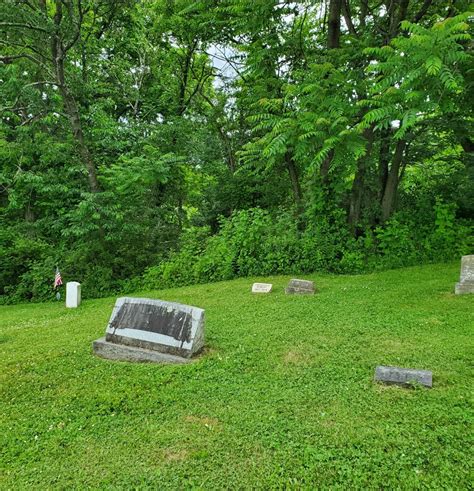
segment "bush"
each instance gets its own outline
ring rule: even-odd
[[[42,241],[4,234],[0,236],[1,278],[4,285],[0,303],[53,300],[55,295],[52,286],[55,266],[59,263],[64,281],[77,280],[83,284],[84,298],[104,296],[121,291],[133,291],[141,288],[155,289],[226,280],[238,277],[283,274],[302,274],[314,271],[353,274],[430,262],[456,259],[472,250],[472,225],[455,219],[455,206],[438,202],[429,212],[413,214],[397,213],[382,226],[367,231],[357,240],[349,234],[343,211],[339,210],[318,216],[308,223],[304,231],[299,230],[292,211],[283,209],[273,213],[258,208],[236,211],[230,218],[220,218],[218,234],[212,235],[209,227],[191,227],[181,235],[179,249],[154,266],[148,268],[143,275],[126,280],[118,269],[121,263],[97,244],[79,243],[71,250],[54,249]]]
[[[378,269],[403,267],[424,262],[451,260],[469,252],[471,228],[456,221],[453,207],[438,203],[434,210],[435,225],[427,222],[425,228],[412,221],[408,215],[397,214],[388,222],[356,240],[350,235],[344,222],[344,214],[336,212],[310,223],[304,232],[300,232],[291,212],[282,210],[277,215],[258,208],[237,211],[228,219],[220,218],[220,231],[211,237],[207,228],[192,228],[182,236],[181,249],[159,265],[148,269],[143,278],[144,288],[159,288],[232,279],[238,277],[301,273],[318,271],[348,274],[362,273]]]

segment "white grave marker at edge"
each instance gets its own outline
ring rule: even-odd
[[[467,255],[462,257],[461,262],[461,267],[460,280],[455,286],[455,294],[465,294],[474,293],[474,255]]]
[[[81,301],[81,284],[77,282],[66,282],[66,308],[76,308],[80,305]]]

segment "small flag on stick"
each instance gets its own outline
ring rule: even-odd
[[[60,272],[57,266],[56,269],[54,284],[54,288],[56,288],[59,286],[63,284]]]

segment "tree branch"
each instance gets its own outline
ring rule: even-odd
[[[16,47],[22,49],[27,49],[35,53],[41,57],[44,61],[49,61],[47,57],[37,49],[34,47],[28,44],[24,44],[18,43],[11,41],[4,41],[0,39],[0,44],[11,47]]]
[[[27,87],[35,86],[40,85],[53,85],[59,87],[61,86],[57,82],[51,81],[39,81],[37,82],[33,82],[25,85],[21,88],[23,89]]]
[[[348,28],[350,34],[357,37],[358,35],[357,31],[356,30],[352,21],[349,3],[348,0],[343,0],[342,3],[342,10],[345,22]]]
[[[78,18],[74,35],[70,42],[64,47],[64,51],[65,53],[75,45],[79,38],[81,33],[81,29],[83,20],[83,16],[84,14],[82,8],[81,0],[77,0],[78,2]],[[71,3],[70,8],[70,13],[71,19],[73,18],[72,5]]]
[[[206,75],[205,73],[206,65],[204,64],[199,78],[197,78],[194,70],[191,66],[191,71],[195,78],[197,82],[196,86],[193,91],[189,96],[186,101],[184,101],[183,105],[184,111],[188,106],[192,99],[197,93],[198,91],[201,92],[201,88],[205,85],[204,84],[214,73],[212,69]]]
[[[432,4],[432,0],[424,0],[423,4],[418,12],[415,16],[413,22],[416,23],[420,21],[424,16],[431,5]]]
[[[19,53],[21,54],[12,55],[0,56],[0,62],[4,63],[5,64],[10,64],[14,61],[18,59],[24,58],[28,59],[36,64],[45,68],[47,68],[43,63],[32,55],[27,53]]]
[[[4,27],[8,27],[24,29],[33,30],[49,34],[51,32],[44,28],[38,26],[34,26],[30,24],[15,23],[9,22],[0,22],[0,28]]]

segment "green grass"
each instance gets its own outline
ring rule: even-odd
[[[103,335],[115,298],[85,301],[78,310],[66,310],[62,304],[37,304],[0,307],[1,426],[0,430],[1,488],[167,488],[256,488],[283,487],[434,488],[467,489],[471,486],[472,354],[474,295],[455,296],[453,292],[459,273],[459,264],[411,268],[361,276],[310,276],[321,290],[316,296],[285,296],[283,289],[289,277],[256,278],[274,283],[274,293],[255,297],[249,292],[253,278],[162,291],[142,292],[138,295],[190,304],[206,309],[206,354],[197,361],[183,367],[106,361],[91,355],[91,341]],[[374,368],[381,364],[433,370],[434,389],[386,387],[373,383]]]

